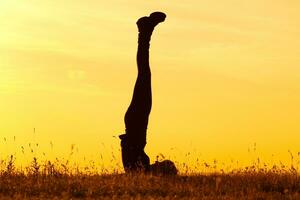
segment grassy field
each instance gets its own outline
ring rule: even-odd
[[[241,169],[226,173],[202,173],[185,175],[183,174],[175,176],[157,176],[141,174],[123,174],[119,172],[112,174],[99,174],[86,171],[75,170],[71,171],[65,168],[58,168],[49,162],[45,165],[39,165],[35,159],[30,166],[24,170],[19,170],[15,169],[12,158],[0,172],[0,199],[106,199],[208,199],[253,199],[257,200],[270,199],[300,199],[300,182],[299,173],[291,168],[289,170],[276,168],[270,169],[259,169],[256,167]]]

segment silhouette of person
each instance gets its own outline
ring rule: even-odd
[[[140,171],[149,172],[153,168],[155,172],[159,170],[160,163],[158,162],[150,166],[150,160],[144,150],[146,143],[146,134],[149,116],[151,109],[152,103],[151,80],[151,72],[149,62],[149,51],[151,35],[156,25],[164,21],[167,16],[161,12],[154,12],[148,17],[143,17],[138,20],[137,23],[139,33],[138,36],[137,64],[138,74],[133,93],[133,96],[129,107],[125,115],[125,120],[126,133],[119,136],[121,140],[122,156],[122,160],[125,171],[128,172]],[[161,164],[163,171],[170,163],[176,169],[174,164],[170,161],[166,161]]]

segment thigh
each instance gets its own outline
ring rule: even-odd
[[[151,109],[152,103],[151,84],[151,80],[143,77],[138,77],[135,85],[132,100],[128,109],[125,115],[125,122],[126,128],[135,126],[139,127],[139,126],[147,128],[148,119]]]

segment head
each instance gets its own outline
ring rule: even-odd
[[[150,172],[155,175],[176,175],[178,171],[175,165],[172,161],[168,160],[166,160],[159,162],[160,161],[156,161],[154,164],[150,165]]]

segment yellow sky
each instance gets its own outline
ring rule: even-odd
[[[300,2],[292,0],[281,1],[275,0],[222,0],[157,1],[120,0],[106,1],[98,0],[36,1],[0,0],[0,137],[0,156],[14,152],[20,152],[21,145],[29,150],[28,143],[40,143],[35,152],[44,153],[50,157],[65,157],[69,154],[71,144],[75,144],[78,149],[78,157],[98,158],[100,154],[105,155],[108,162],[112,151],[118,159],[119,140],[115,137],[124,131],[123,116],[130,101],[136,74],[135,58],[137,39],[137,30],[135,24],[137,18],[157,10],[165,11],[168,17],[165,23],[159,25],[153,36],[151,51],[151,63],[153,78],[153,106],[148,131],[148,143],[146,149],[153,161],[159,152],[181,162],[191,162],[197,157],[202,160],[227,160],[231,158],[242,161],[249,161],[258,155],[270,161],[273,153],[277,160],[289,161],[288,149],[296,154],[300,149],[300,57]],[[253,155],[254,142],[257,146],[257,152]],[[186,156],[186,152],[191,152],[191,157]],[[55,144],[52,149],[50,143]]]

